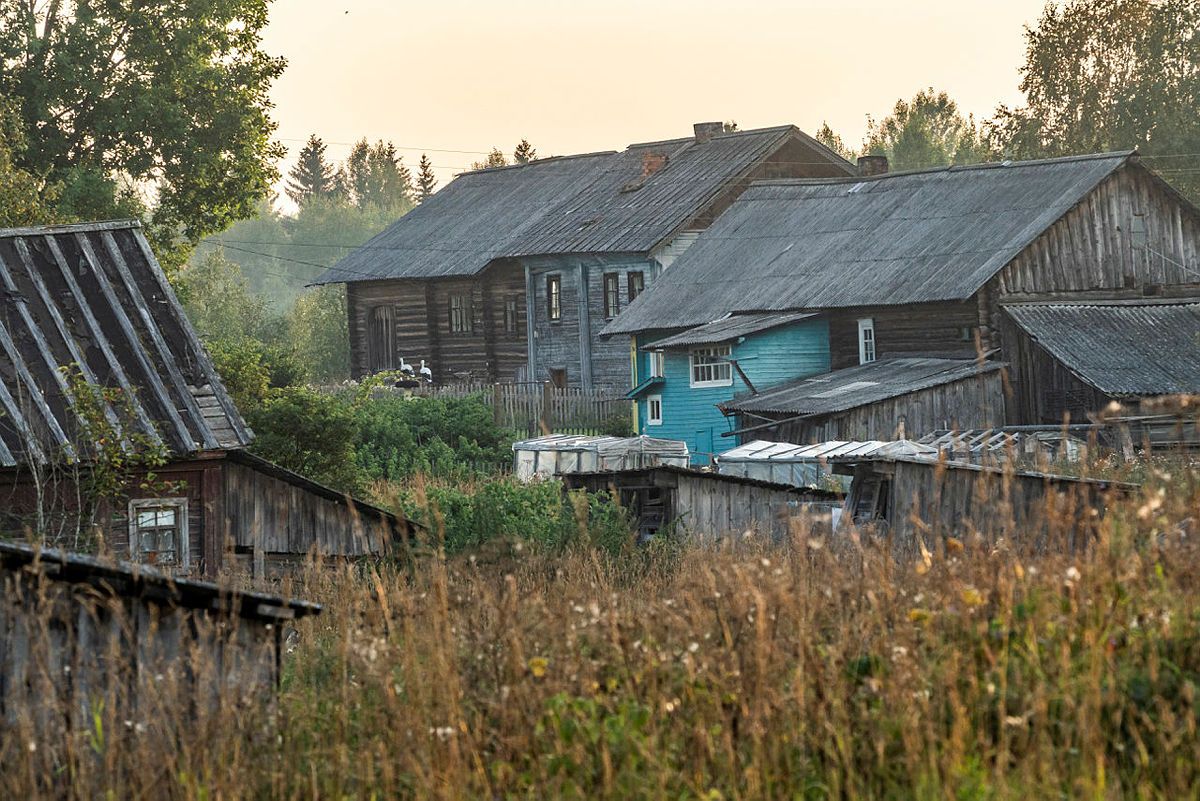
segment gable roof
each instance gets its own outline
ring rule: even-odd
[[[803,379],[758,394],[735,399],[719,407],[726,413],[786,414],[797,417],[815,417],[836,413],[1001,369],[1005,365],[997,362],[919,357],[888,358]]]
[[[817,316],[811,313],[754,313],[734,315],[649,343],[641,348],[646,351],[684,348],[698,345],[723,343],[745,336],[787,325]]]
[[[649,252],[669,238],[712,203],[728,186],[746,178],[749,171],[791,139],[800,140],[833,170],[852,175],[854,167],[791,125],[719,134],[705,141],[689,138],[631,145],[624,151],[542,159],[527,164],[464,173],[316,279],[314,284],[409,278],[418,279],[473,276],[497,259],[542,255]],[[665,167],[643,177],[643,157],[652,154],[666,157]]]
[[[1200,298],[1164,301],[1125,301],[1022,304],[1003,307],[1013,320],[1043,348],[1079,379],[1105,393],[1114,396],[1142,396],[1200,392]]]
[[[1005,162],[847,179],[767,181],[753,184],[678,260],[601,333],[607,335],[693,326],[727,312],[835,308],[959,300],[967,298],[1110,175],[1131,161],[1134,151],[1023,162]]]
[[[82,377],[93,385],[120,388],[132,407],[137,429],[177,454],[245,447],[254,438],[229,396],[154,257],[137,221],[0,230],[0,466],[56,461],[65,456],[86,457],[91,445],[80,440],[84,426],[73,407],[70,390],[61,368],[77,365]],[[118,419],[113,408],[105,409],[111,420]]]

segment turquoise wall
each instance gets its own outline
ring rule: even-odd
[[[736,447],[736,438],[720,436],[733,428],[734,419],[725,417],[716,406],[750,390],[733,370],[733,385],[716,387],[690,387],[690,353],[684,349],[665,353],[664,382],[647,394],[661,394],[663,424],[650,426],[647,422],[647,402],[645,394],[637,399],[639,431],[649,436],[687,441],[694,465],[708,463],[711,456]],[[785,382],[830,371],[830,355],[828,321],[822,317],[753,334],[731,343],[731,354],[756,388],[760,391]],[[651,354],[638,352],[638,384],[649,376]],[[653,332],[637,339],[638,347],[662,338],[663,334]]]

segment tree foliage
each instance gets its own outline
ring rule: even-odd
[[[881,120],[868,119],[868,132],[863,151],[870,155],[886,155],[894,170],[919,169],[956,164],[968,164],[986,160],[987,152],[982,138],[972,117],[963,117],[954,101],[945,93],[930,88],[918,92],[910,101],[898,100],[890,115]]]
[[[27,149],[26,138],[12,104],[0,99],[0,227],[9,227],[49,222],[53,221],[54,214],[51,208],[61,187],[57,186],[48,187],[36,176],[17,166],[17,162]]]
[[[1026,31],[1026,60],[1020,71],[1025,104],[1017,108],[1000,107],[988,131],[993,141],[1015,157],[1022,158],[1140,148],[1153,165],[1196,197],[1200,197],[1200,156],[1200,82],[1200,3],[1195,0],[1070,0],[1064,3],[1049,3],[1035,28]]]
[[[53,185],[61,182],[74,214],[96,217],[120,215],[132,196],[154,198],[154,221],[163,238],[180,234],[191,242],[249,215],[278,175],[273,164],[283,152],[271,139],[275,126],[269,116],[268,87],[284,68],[284,61],[260,50],[260,33],[266,23],[269,0],[192,0],[154,4],[125,0],[0,0],[0,95],[15,98],[28,146],[13,156],[17,167]]]
[[[841,136],[834,132],[827,122],[823,122],[821,127],[816,133],[814,138],[819,142],[849,161],[853,161],[857,155],[852,149],[846,146]]]
[[[326,146],[322,139],[312,133],[298,155],[297,162],[289,172],[289,176],[285,189],[288,196],[297,206],[301,206],[310,199],[315,197],[326,198],[335,196],[342,191],[337,168],[326,159]]]
[[[513,160],[515,164],[525,164],[537,158],[537,151],[527,139],[522,138],[516,147],[513,154]]]
[[[509,163],[503,152],[498,148],[493,147],[485,159],[481,161],[476,161],[472,163],[471,170],[479,170],[505,166]]]
[[[354,447],[358,437],[359,426],[352,406],[341,397],[320,393],[301,387],[287,387],[270,392],[262,404],[249,410],[245,417],[257,436],[251,450],[267,459],[319,482],[347,492],[357,492],[361,487],[361,475],[354,464]]]
[[[343,168],[343,182],[352,202],[362,211],[370,207],[386,210],[398,216],[412,207],[414,194],[412,176],[391,142],[378,141],[373,146],[364,138],[355,144]]]
[[[433,166],[426,154],[422,154],[418,167],[418,173],[416,181],[416,199],[418,203],[422,202],[432,195],[436,191],[437,180],[433,171]]]

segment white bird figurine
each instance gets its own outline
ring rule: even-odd
[[[426,362],[422,359],[420,363],[419,374],[428,381],[432,382],[433,378],[432,370],[426,366]]]
[[[401,373],[411,376],[416,374],[412,365],[404,361],[404,357],[401,357],[399,369]]]

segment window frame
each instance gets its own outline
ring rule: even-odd
[[[517,296],[510,295],[505,298],[505,303],[503,315],[503,327],[505,334],[514,335],[519,332],[519,305]]]
[[[641,270],[628,272],[626,277],[627,283],[627,292],[628,302],[631,303],[641,294],[645,291],[645,272]],[[637,287],[635,292],[635,282]]]
[[[602,275],[602,289],[603,309],[605,320],[611,320],[620,314],[620,272],[607,272]]]
[[[550,323],[559,323],[562,319],[562,273],[552,273],[547,275],[545,284],[547,317]]]
[[[136,563],[151,565],[158,569],[190,571],[190,537],[188,527],[189,501],[188,497],[171,496],[152,498],[131,498],[128,503],[128,522],[127,527],[130,560]],[[167,565],[157,562],[149,562],[144,560],[140,545],[142,530],[138,523],[138,515],[150,508],[166,508],[173,507],[175,512],[177,537],[176,548],[177,561]],[[162,527],[153,527],[157,531]]]
[[[863,365],[876,361],[878,357],[876,332],[873,318],[858,318],[857,323],[857,334],[859,357],[859,364]]]
[[[647,353],[648,360],[647,367],[647,378],[665,378],[665,351],[659,350],[652,350]]]
[[[470,292],[450,292],[447,297],[449,334],[470,335],[474,333],[473,299]],[[456,308],[456,301],[459,305]]]
[[[732,349],[730,345],[717,345],[694,348],[689,353],[689,379],[691,388],[716,387],[731,386],[733,382],[732,355]],[[709,378],[698,377],[698,371],[709,370]],[[696,362],[698,357],[712,360],[701,363]]]
[[[651,394],[646,396],[646,426],[659,426],[663,424],[663,400],[661,394]],[[657,404],[657,416],[653,413]]]

